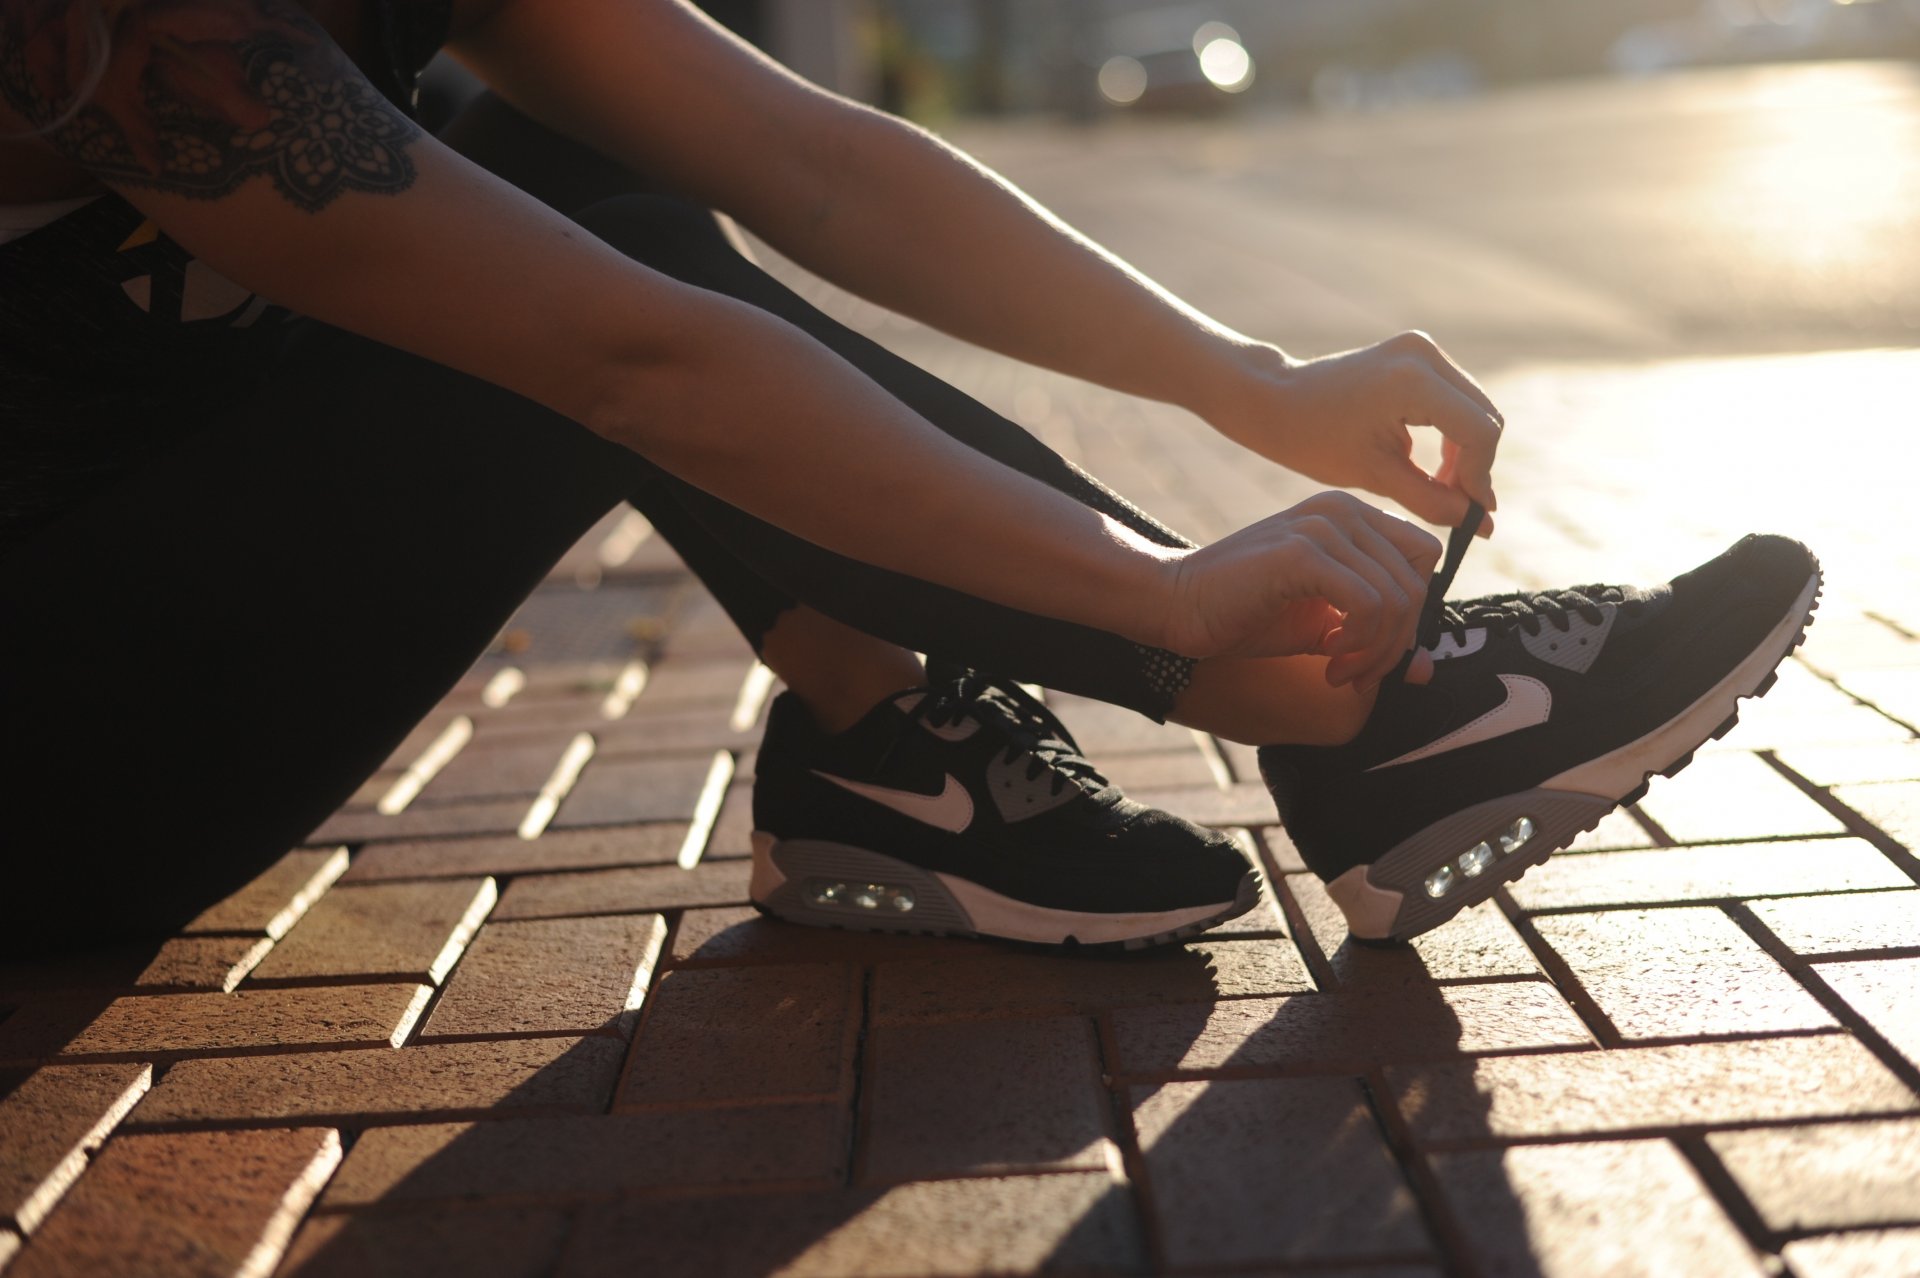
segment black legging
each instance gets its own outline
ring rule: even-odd
[[[1004,607],[828,552],[731,507],[562,417],[486,382],[320,324],[306,322],[263,392],[1,560],[0,720],[15,757],[5,765],[7,878],[0,881],[0,948],[17,953],[172,930],[301,839],[354,791],[477,658],[562,553],[617,502],[630,500],[670,542],[756,646],[778,615],[798,602],[899,645],[1164,716],[1192,663],[1105,632]],[[487,97],[448,127],[449,141],[638,260],[688,282],[746,300],[806,330],[946,432],[1171,546],[1189,544],[966,395],[829,319],[735,252],[708,211],[660,194],[595,196],[639,185]]]

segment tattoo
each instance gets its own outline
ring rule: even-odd
[[[372,87],[317,24],[286,0],[9,0],[0,23],[0,95],[64,154],[104,180],[208,199],[223,197],[255,175],[265,175],[285,198],[304,211],[317,212],[346,190],[392,195],[411,187],[417,174],[407,151],[420,130]],[[90,62],[99,42],[87,27],[90,3],[113,15],[109,58],[93,92],[74,110],[75,100],[86,93]]]

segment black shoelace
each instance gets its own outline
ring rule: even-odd
[[[1457,642],[1464,642],[1469,627],[1481,627],[1498,634],[1517,627],[1532,636],[1545,624],[1551,624],[1564,633],[1575,615],[1595,624],[1602,620],[1601,604],[1635,606],[1620,586],[1595,584],[1561,588],[1542,592],[1520,592],[1449,603],[1445,597],[1485,515],[1484,507],[1470,500],[1465,518],[1451,531],[1443,561],[1431,580],[1423,606],[1414,650],[1407,652],[1393,678],[1403,677],[1417,649],[1437,646],[1443,634],[1451,634]]]
[[[1003,737],[1006,743],[1002,761],[1010,763],[1025,755],[1028,759],[1027,780],[1037,779],[1045,770],[1053,773],[1051,793],[1057,795],[1065,785],[1087,783],[1083,788],[1102,789],[1110,783],[1084,755],[1060,721],[1043,705],[1016,684],[997,685],[978,672],[967,671],[952,678],[938,681],[908,716],[907,724],[923,719],[938,728],[972,718]]]

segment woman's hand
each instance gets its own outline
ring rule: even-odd
[[[1407,332],[1367,348],[1301,362],[1270,346],[1248,345],[1232,361],[1239,374],[1219,380],[1203,414],[1222,434],[1303,475],[1325,484],[1361,489],[1394,500],[1424,520],[1451,528],[1464,518],[1470,496],[1492,511],[1496,504],[1490,473],[1504,422],[1486,393],[1424,333]],[[1430,476],[1411,459],[1410,425],[1434,426],[1443,434],[1443,460],[1438,472]],[[1490,535],[1493,522],[1488,518],[1479,532]]]
[[[1330,658],[1325,677],[1335,686],[1351,683],[1364,690],[1384,678],[1413,643],[1426,584],[1443,548],[1430,533],[1342,492],[1326,492],[1169,563],[1173,583],[1164,646],[1191,657],[1320,654]]]

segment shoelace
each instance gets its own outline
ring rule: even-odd
[[[1499,634],[1517,626],[1529,635],[1537,633],[1545,622],[1565,632],[1575,614],[1594,624],[1602,619],[1600,604],[1635,606],[1620,586],[1599,584],[1575,586],[1534,593],[1521,592],[1450,603],[1445,598],[1486,511],[1471,499],[1465,518],[1451,532],[1443,561],[1431,581],[1423,605],[1415,648],[1433,648],[1445,632],[1463,643],[1468,627],[1482,627]],[[1395,675],[1403,675],[1414,654],[1410,650]]]
[[[966,671],[952,678],[938,681],[908,716],[908,724],[923,719],[935,727],[943,727],[971,718],[1002,735],[1007,740],[1002,762],[1012,763],[1024,755],[1028,758],[1027,780],[1037,779],[1045,770],[1053,773],[1051,793],[1057,795],[1066,785],[1088,782],[1097,789],[1108,785],[1107,780],[1081,752],[1064,726],[1044,705],[1016,685],[1002,687],[975,671]]]

